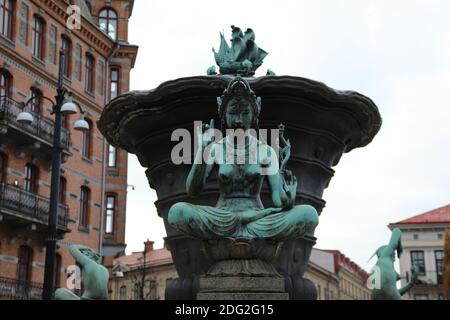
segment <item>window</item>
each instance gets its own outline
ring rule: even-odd
[[[326,288],[324,290],[324,300],[329,300],[329,290],[330,289]]]
[[[117,36],[117,15],[115,11],[113,9],[109,8],[105,8],[100,11],[99,16],[99,28],[114,40],[116,40]]]
[[[435,256],[435,260],[437,277],[437,282],[438,284],[442,284],[443,282],[443,267],[444,251],[442,250],[438,250],[434,251]]]
[[[414,234],[413,237],[414,240],[418,240],[419,239],[419,235],[418,234]]]
[[[108,233],[113,233],[114,229],[114,222],[116,206],[116,196],[114,195],[107,195],[106,200],[106,221],[105,232]]]
[[[411,251],[411,265],[412,265],[416,264],[419,268],[419,275],[425,275],[426,270],[425,268],[424,251]]]
[[[28,163],[25,167],[25,184],[24,189],[29,192],[36,193],[37,193],[38,185],[38,168]]]
[[[155,280],[151,280],[149,284],[149,299],[152,300],[156,300],[157,298],[157,284]]]
[[[82,132],[83,143],[82,150],[82,156],[89,159],[91,157],[91,153],[92,135],[92,123],[89,119],[85,119],[89,126],[89,129]]]
[[[321,287],[322,286],[318,285],[317,290],[317,299],[320,300],[321,300]]]
[[[85,227],[89,226],[88,225],[89,207],[90,194],[90,190],[86,186],[82,186],[80,192],[80,214],[79,225]]]
[[[20,14],[19,37],[20,42],[26,46],[28,45],[28,19],[29,9],[28,5],[23,2],[21,3]]]
[[[82,64],[81,62],[82,58],[82,49],[81,45],[77,43],[76,45],[75,54],[75,77],[77,80],[81,80]]]
[[[18,282],[24,282],[29,281],[31,277],[33,253],[33,251],[30,247],[26,246],[21,246],[18,251],[17,277]]]
[[[11,39],[12,38],[13,18],[13,1],[11,0],[0,0],[0,33],[4,36]]]
[[[67,181],[62,175],[60,178],[59,199],[59,203],[64,204],[66,204],[66,197],[65,197],[67,185]]]
[[[414,294],[414,300],[428,300],[428,295],[426,294]]]
[[[43,60],[44,46],[44,21],[42,18],[38,17],[35,16],[34,20],[33,33],[33,52],[34,56],[42,60]]]
[[[104,66],[104,62],[101,60],[99,60],[98,67],[98,94],[101,96],[103,96],[104,88],[104,79],[103,81],[104,75],[104,71],[105,67]]]
[[[120,70],[117,68],[113,68],[112,70],[111,68],[110,80],[110,99],[114,99],[119,93],[119,74]]]
[[[32,87],[30,90],[30,99],[33,98],[30,102],[30,107],[32,111],[38,114],[41,114],[42,110],[42,98],[43,94],[42,93],[39,89]]]
[[[85,73],[85,89],[89,92],[93,93],[94,87],[94,78],[95,64],[93,56],[87,52],[86,56]]]
[[[120,295],[119,299],[122,300],[126,300],[127,298],[127,287],[125,286],[121,286],[120,289]]]
[[[69,77],[70,77],[71,67],[71,42],[69,38],[65,36],[62,36],[62,48],[61,48],[65,55],[65,61],[63,67],[63,72],[64,76]]]
[[[141,288],[140,283],[135,283],[134,286],[134,300],[140,300],[141,298]]]
[[[115,168],[117,164],[117,154],[115,146],[109,145],[108,150],[108,167],[111,168]]]
[[[0,97],[5,97],[3,96],[9,97],[11,90],[10,91],[11,85],[11,78],[10,74],[6,71],[2,70],[0,70]]]
[[[52,64],[56,64],[57,60],[57,28],[54,24],[50,25],[49,38],[49,59]]]
[[[7,159],[6,155],[0,152],[0,183],[1,183],[6,180],[5,179],[6,173]]]

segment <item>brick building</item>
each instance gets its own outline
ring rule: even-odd
[[[67,60],[63,67],[65,88],[71,92],[70,99],[85,110],[85,117],[91,128],[85,133],[72,129],[80,114],[64,116],[62,137],[63,151],[58,229],[61,238],[58,242],[56,286],[65,286],[65,268],[74,263],[66,247],[72,243],[83,244],[102,252],[105,266],[112,267],[113,258],[125,250],[125,216],[127,185],[127,153],[109,146],[96,127],[96,122],[105,104],[119,94],[129,90],[129,76],[137,55],[137,47],[128,43],[128,23],[133,7],[133,0],[106,0],[102,1],[74,0],[0,0],[0,298],[39,298],[42,287],[45,257],[45,236],[49,205],[51,169],[51,149],[53,136],[54,118],[51,114],[51,103],[42,96],[53,98],[56,94],[60,48],[66,52]],[[30,97],[35,97],[24,108],[33,115],[34,120],[31,125],[23,125],[17,122],[16,117]],[[68,23],[76,14],[66,8],[70,5],[76,5],[81,14],[79,28],[71,29]]]

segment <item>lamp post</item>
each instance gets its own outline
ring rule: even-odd
[[[52,106],[52,114],[55,114],[55,120],[52,153],[52,164],[51,181],[50,202],[48,228],[48,232],[46,242],[46,250],[44,279],[43,294],[42,299],[47,300],[52,299],[54,290],[56,257],[56,244],[58,236],[57,232],[58,206],[60,183],[60,172],[62,152],[63,150],[61,143],[62,116],[76,113],[78,108],[81,114],[85,113],[80,106],[72,102],[68,102],[64,103],[65,96],[68,91],[63,88],[63,77],[65,62],[65,53],[61,49],[60,54],[57,93],[54,101],[47,97],[43,96],[38,97],[41,99],[45,99],[51,102]],[[24,110],[17,117],[17,121],[30,124],[33,120],[32,116]],[[77,130],[88,130],[90,125],[82,118],[75,122],[74,128]],[[25,104],[25,106],[32,101],[35,97],[31,97]]]

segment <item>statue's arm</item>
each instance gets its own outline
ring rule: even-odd
[[[282,175],[278,172],[274,174],[267,176],[269,185],[270,186],[272,199],[274,206],[279,208],[288,209],[292,208],[292,207],[295,202],[295,194],[296,193],[292,194],[292,190],[288,190],[288,192],[286,192]]]
[[[409,282],[403,287],[399,289],[399,294],[402,295],[403,295],[411,289],[415,283],[418,277],[419,271],[419,270],[418,266],[414,265],[413,265],[410,270],[411,272],[411,278]]]
[[[401,233],[400,229],[396,228],[395,227],[392,231],[391,238],[387,247],[389,251],[389,254],[393,254],[395,250],[397,250],[397,254],[399,258],[403,250],[401,242]]]
[[[294,205],[296,196],[297,182],[295,176],[293,176],[292,172],[288,170],[284,171],[285,176],[283,176],[278,165],[278,159],[273,149],[270,149],[269,165],[275,165],[276,171],[272,174],[267,175],[269,185],[271,192],[272,200],[275,206],[280,208],[289,209]]]
[[[69,247],[69,251],[74,258],[76,262],[77,262],[82,266],[84,266],[88,264],[89,263],[93,262],[92,260],[85,255],[80,251],[80,246],[76,245],[70,245]]]
[[[214,161],[213,156],[213,152],[212,150],[214,146],[212,145],[211,151],[209,154],[210,160],[206,162],[203,158],[203,151],[200,147],[197,153],[195,160],[188,175],[186,182],[186,190],[188,195],[194,197],[198,195],[201,191],[207,179],[211,173],[214,166]]]

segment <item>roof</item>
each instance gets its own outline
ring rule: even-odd
[[[168,264],[173,263],[172,257],[170,251],[165,248],[160,248],[162,249],[157,249],[149,251],[146,254],[145,261],[146,267],[154,266],[155,265]],[[133,252],[132,254],[128,255],[121,256],[115,259],[114,260],[114,265],[119,264],[126,265],[132,269],[138,267],[142,267],[144,264],[144,258],[143,251],[138,252]]]
[[[395,223],[390,224],[392,225],[401,224],[416,224],[439,223],[450,223],[450,204],[447,205],[424,213],[423,213]]]
[[[353,274],[357,277],[364,283],[367,279],[369,275],[366,271],[353,261],[338,250],[334,250],[318,249],[318,250],[326,252],[333,254],[335,259],[334,260],[335,271],[337,274],[340,268],[344,268]]]

